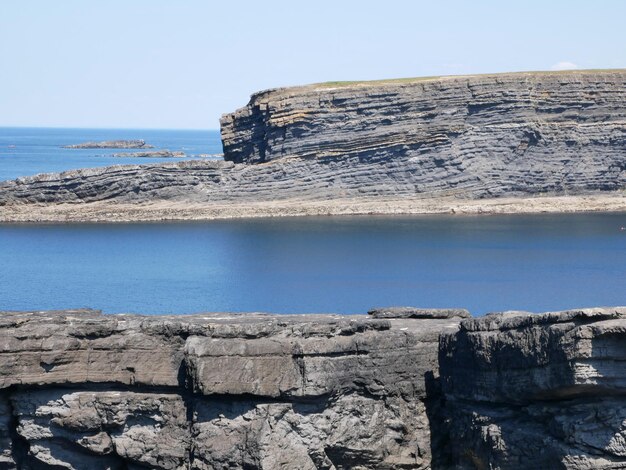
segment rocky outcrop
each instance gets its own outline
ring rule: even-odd
[[[443,335],[439,360],[449,431],[450,467],[464,469],[522,469],[531,468],[598,469],[620,469],[626,467],[626,320],[626,308],[578,310],[537,315],[515,312],[494,315],[463,321],[457,334]]]
[[[380,167],[379,186],[382,190],[397,175],[415,192],[441,193],[449,190],[466,197],[500,196],[505,194],[622,189],[626,182],[626,71],[589,72],[529,73],[356,83],[344,85],[322,85],[271,90],[253,95],[247,107],[221,118],[225,160],[246,163],[266,162],[295,157],[314,160],[321,164],[350,161],[353,168],[374,163]]]
[[[455,318],[470,318],[471,316],[468,310],[459,308],[453,309],[427,309],[411,307],[386,307],[384,308],[375,308],[368,311],[368,314],[373,318],[404,318],[427,319],[438,318],[442,319]]]
[[[306,315],[291,316],[210,314],[185,316],[102,315],[94,311],[63,311],[55,312],[3,312],[0,316],[0,468],[136,469],[266,469],[429,468],[438,436],[431,437],[429,421],[440,412],[440,397],[436,391],[438,334],[458,328],[459,317],[424,319],[378,319],[366,316]]]
[[[626,307],[576,310],[542,314],[512,312],[471,319],[463,309],[391,308],[374,309],[369,316],[232,314],[205,314],[178,316],[103,315],[95,311],[3,312],[0,316],[0,469],[51,469],[388,469],[617,469],[626,467],[626,342]]]
[[[37,205],[58,206],[65,203],[76,204],[72,211],[88,213],[92,204],[109,205],[110,212],[127,210],[121,204],[180,204],[178,216],[185,219],[184,204],[196,204],[225,218],[262,211],[266,215],[291,215],[293,206],[303,208],[302,213],[388,213],[439,212],[443,209],[428,207],[433,202],[452,201],[448,209],[457,211],[464,201],[505,198],[526,198],[527,203],[515,211],[532,210],[533,200],[546,196],[605,195],[619,201],[611,210],[626,210],[626,70],[507,74],[336,85],[322,85],[272,90],[254,95],[246,107],[222,118],[224,162],[203,161],[121,166],[44,175],[0,183],[0,206],[12,208],[4,211],[6,220],[25,220],[20,216]],[[579,199],[572,210],[610,209],[607,202],[589,208]]]
[[[163,158],[184,157],[187,155],[181,151],[171,151],[166,149],[164,150],[141,152],[132,152],[116,153],[110,156],[113,157],[126,158]]]
[[[74,149],[108,149],[106,148],[115,149],[147,149],[154,148],[153,146],[148,144],[142,139],[138,139],[136,140],[118,140],[94,142],[92,141],[64,146],[63,148]]]

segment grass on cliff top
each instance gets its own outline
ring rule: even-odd
[[[311,86],[317,88],[345,87],[363,85],[376,85],[410,83],[424,81],[470,77],[485,77],[494,76],[523,75],[566,74],[570,73],[581,74],[589,73],[626,71],[626,69],[585,69],[583,70],[575,69],[574,70],[548,71],[505,72],[501,73],[474,74],[460,75],[432,76],[416,77],[372,80],[350,81],[331,81],[312,84]]]

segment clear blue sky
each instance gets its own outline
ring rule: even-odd
[[[626,1],[620,0],[379,1],[358,0],[275,1],[145,0],[0,0],[0,126],[136,127],[143,128],[217,128],[219,116],[245,104],[252,92],[265,88],[325,81],[550,69],[554,67],[603,68],[626,68]]]

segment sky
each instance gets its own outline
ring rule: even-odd
[[[0,0],[0,126],[202,129],[218,129],[220,115],[244,106],[253,92],[268,88],[329,81],[578,68],[626,68],[626,0],[512,0],[420,1],[318,0],[309,2],[269,0],[262,1],[156,0]]]

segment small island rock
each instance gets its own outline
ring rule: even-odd
[[[118,140],[95,142],[93,141],[63,146],[63,148],[74,149],[102,149],[106,148],[121,149],[143,149],[154,148],[153,146],[148,144],[142,139],[137,139],[135,140]]]
[[[165,149],[167,150],[162,150],[143,152],[130,152],[116,153],[111,156],[116,157],[124,157],[147,158],[170,158],[177,157],[181,158],[186,156],[185,152],[179,151],[172,151]]]

